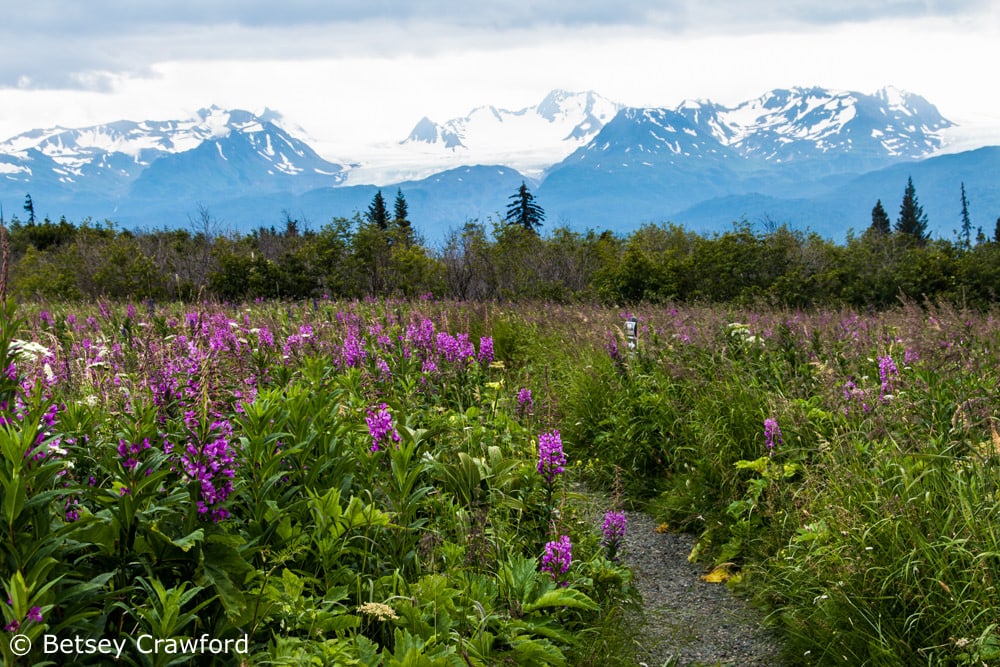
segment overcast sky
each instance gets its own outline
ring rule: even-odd
[[[331,155],[369,141],[400,141],[423,115],[442,122],[486,103],[514,110],[539,102],[551,89],[590,90],[631,106],[672,106],[692,97],[733,105],[774,88],[813,85],[871,93],[888,84],[925,96],[947,117],[967,125],[1000,128],[999,44],[1000,4],[994,0],[648,0],[523,0],[500,2],[457,0],[288,0],[265,2],[258,0],[10,0],[0,11],[0,139],[38,127],[90,125],[120,119],[171,119],[191,116],[198,108],[213,105],[258,111],[268,106],[304,128]]]

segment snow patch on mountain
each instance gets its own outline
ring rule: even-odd
[[[402,142],[374,146],[364,153],[351,155],[351,161],[357,163],[348,176],[348,184],[365,183],[381,184],[423,178],[442,170],[470,164],[504,164],[531,178],[539,178],[545,170],[590,141],[622,106],[593,92],[573,92],[554,90],[535,106],[512,110],[489,106],[476,107],[463,117],[437,123],[426,117],[422,118]]]

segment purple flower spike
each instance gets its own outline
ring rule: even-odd
[[[400,442],[400,436],[393,425],[392,417],[386,404],[382,403],[375,409],[369,409],[366,420],[372,440],[370,451],[374,453],[378,451],[384,446],[391,442]]]
[[[527,388],[521,388],[517,394],[518,412],[522,415],[529,414],[533,408],[533,400],[531,390]]]
[[[572,562],[572,544],[569,536],[563,535],[555,541],[547,542],[545,546],[545,552],[542,558],[541,565],[541,570],[550,574],[557,581],[568,572]]]
[[[894,387],[894,382],[899,376],[898,370],[891,356],[887,355],[878,357],[879,373],[881,384],[880,399],[887,400],[887,396],[893,393]]]
[[[624,513],[616,511],[610,511],[605,514],[604,522],[602,527],[603,539],[603,543],[608,546],[612,545],[619,546],[626,533],[627,519]]]
[[[560,434],[558,430],[554,430],[552,433],[539,435],[539,460],[537,466],[538,471],[550,486],[554,481],[555,477],[563,472],[566,461]]]
[[[778,446],[783,444],[782,435],[777,421],[772,418],[767,418],[764,422],[764,433],[765,443],[769,456],[773,456],[774,452]]]

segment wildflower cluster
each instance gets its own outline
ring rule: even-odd
[[[44,620],[43,615],[39,606],[33,606],[28,611],[24,620],[25,622],[42,623]],[[22,628],[22,623],[15,618],[4,626],[5,632],[15,633],[20,632]],[[7,603],[10,607],[14,604],[12,598],[8,598]]]
[[[199,494],[197,502],[198,514],[208,516],[216,522],[229,518],[229,512],[220,506],[232,491],[236,468],[234,453],[229,441],[232,434],[232,426],[226,419],[220,419],[211,423],[206,434],[201,434],[197,417],[193,412],[187,412],[185,419],[191,436],[178,457],[182,473],[188,480],[197,482]]]
[[[769,456],[772,456],[778,447],[783,444],[782,436],[779,425],[775,419],[771,418],[767,418],[764,422],[764,432],[765,444]]]
[[[859,388],[853,380],[848,380],[844,385],[842,389],[842,395],[845,403],[843,411],[846,416],[850,413],[851,406],[855,404],[859,405],[863,414],[868,414],[871,410],[871,406],[867,403],[868,395],[866,390]]]
[[[622,545],[626,531],[627,519],[624,513],[617,511],[609,511],[605,515],[602,527],[602,544],[607,549],[608,557],[611,561],[616,561],[618,551]]]
[[[562,577],[568,572],[572,562],[572,543],[568,535],[561,535],[558,540],[546,542],[545,549],[541,563],[541,570],[548,573],[557,581],[561,581]],[[560,585],[568,585],[565,581]]]
[[[554,481],[556,476],[563,472],[566,461],[560,434],[557,429],[550,433],[539,435],[539,458],[536,470],[545,478],[547,484],[551,485]]]
[[[122,460],[122,466],[127,470],[133,470],[138,466],[138,461],[137,457],[144,451],[150,449],[151,446],[148,438],[144,438],[141,443],[129,443],[124,439],[120,439],[117,449],[118,453]]]
[[[391,442],[400,442],[400,435],[394,427],[391,415],[386,404],[382,403],[376,408],[369,408],[366,421],[372,441],[370,451],[374,453],[380,450]]]
[[[899,373],[894,361],[890,355],[886,355],[878,357],[879,375],[881,384],[880,395],[880,400],[886,401],[890,398],[894,390],[894,381],[899,377]]]
[[[533,407],[533,397],[530,389],[526,388],[521,388],[517,394],[518,414],[524,416],[531,414]]]

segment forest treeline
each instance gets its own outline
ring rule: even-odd
[[[734,223],[727,231],[704,235],[670,224],[648,224],[628,234],[555,228],[541,234],[533,225],[510,224],[502,220],[470,221],[449,233],[438,248],[422,242],[397,208],[397,218],[356,214],[353,219],[337,218],[313,230],[288,217],[279,228],[260,228],[248,233],[222,233],[206,210],[186,229],[127,231],[108,224],[10,220],[8,224],[10,256],[9,292],[23,299],[225,300],[339,298],[434,296],[468,300],[538,299],[622,304],[643,301],[763,303],[792,307],[828,306],[885,307],[905,298],[948,300],[971,306],[993,303],[1000,294],[1000,239],[957,235],[955,240],[933,239],[875,225],[839,243],[780,225],[762,229],[747,222]]]

